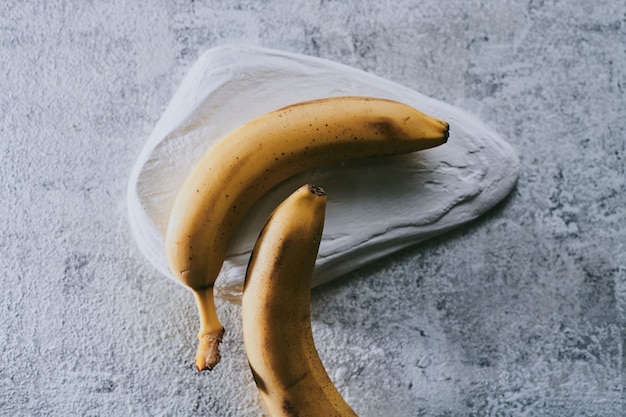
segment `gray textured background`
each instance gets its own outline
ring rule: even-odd
[[[195,347],[196,313],[190,293],[161,277],[145,262],[131,237],[126,216],[125,191],[132,164],[179,82],[200,53],[214,45],[242,42],[320,56],[362,68],[468,110],[503,134],[520,153],[522,170],[516,190],[488,215],[443,237],[400,253],[313,292],[314,331],[330,373],[354,409],[363,416],[624,416],[624,353],[626,286],[625,133],[626,125],[626,1],[485,1],[424,0],[332,1],[116,1],[3,1],[0,10],[0,416],[240,416],[261,414],[241,343],[238,305],[217,304],[229,332],[223,346],[224,360],[213,373],[198,375],[190,368]]]

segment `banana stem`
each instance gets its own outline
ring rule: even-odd
[[[219,362],[221,358],[219,348],[221,342],[224,334],[224,329],[218,319],[214,303],[213,287],[197,290],[193,290],[196,302],[200,320],[200,329],[198,335],[198,345],[195,360],[195,366],[198,371],[208,370],[212,370]]]

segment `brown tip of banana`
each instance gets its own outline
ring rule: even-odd
[[[212,370],[219,362],[221,358],[219,348],[221,342],[224,334],[224,330],[223,328],[218,331],[199,336],[199,341],[195,361],[195,366],[197,371]]]
[[[307,186],[309,191],[313,194],[319,196],[324,196],[327,194],[326,193],[323,188],[313,184],[308,184]]]
[[[445,131],[443,137],[443,143],[447,143],[447,141],[449,137],[449,133],[450,127],[448,123],[444,122],[441,122],[445,124]]]

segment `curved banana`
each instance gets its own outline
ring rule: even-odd
[[[193,290],[200,317],[199,343],[196,358],[197,370],[212,369],[219,360],[219,346],[224,330],[216,314],[213,295],[213,285],[223,264],[231,237],[247,211],[263,194],[283,180],[307,169],[352,159],[412,152],[437,146],[445,142],[448,136],[448,124],[401,103],[384,99],[364,97],[338,97],[301,102],[276,110],[252,120],[225,136],[204,155],[185,180],[174,202],[165,237],[165,247],[169,270],[182,282]]]
[[[307,416],[312,417],[357,416],[344,400],[328,376],[315,348],[310,319],[310,297],[312,276],[323,230],[326,202],[325,192],[321,188],[311,185],[306,185],[299,188],[277,207],[270,217],[257,240],[248,266],[242,299],[242,317],[244,342],[249,364],[260,395],[270,416]]]

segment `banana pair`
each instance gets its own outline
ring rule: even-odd
[[[256,118],[227,135],[203,156],[181,187],[174,203],[165,238],[167,262],[172,273],[194,293],[200,320],[199,340],[195,363],[198,370],[212,369],[220,360],[219,347],[224,331],[215,310],[213,286],[222,266],[231,239],[246,213],[261,196],[283,180],[307,169],[354,159],[413,152],[434,147],[447,142],[449,125],[400,102],[370,97],[336,97],[293,104]],[[244,341],[257,386],[272,416],[296,414],[314,405],[319,415],[355,415],[335,390],[317,356],[310,328],[309,303],[310,283],[321,237],[326,200],[324,192],[318,187],[304,186],[289,197],[272,214],[258,240],[249,264],[242,302]]]

